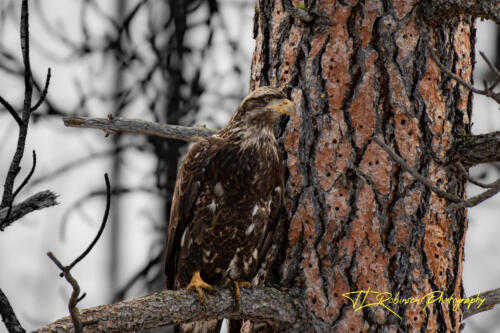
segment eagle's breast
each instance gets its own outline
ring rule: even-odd
[[[227,277],[237,280],[247,279],[251,277],[256,269],[259,252],[271,217],[272,203],[276,195],[281,195],[281,164],[276,145],[276,141],[272,133],[266,133],[244,140],[238,144],[227,145],[215,156],[207,172],[207,180],[195,206],[196,211],[203,212],[205,230],[198,230],[204,234],[199,244],[201,248],[202,273],[209,283]]]

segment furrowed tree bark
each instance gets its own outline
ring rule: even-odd
[[[409,164],[441,189],[462,198],[464,194],[464,180],[454,168],[453,148],[461,133],[469,136],[472,93],[441,72],[430,56],[429,48],[434,48],[439,59],[467,82],[471,82],[475,33],[473,19],[461,10],[446,20],[431,22],[419,5],[430,5],[425,1],[314,1],[308,11],[314,14],[314,21],[305,22],[288,14],[283,0],[257,0],[254,31],[256,42],[251,75],[251,88],[268,85],[284,87],[297,105],[297,117],[281,127],[281,140],[288,166],[286,202],[285,240],[276,243],[266,260],[273,263],[266,282],[302,289],[308,311],[325,323],[331,332],[364,331],[459,331],[463,313],[446,303],[432,303],[425,308],[420,304],[391,304],[392,312],[381,306],[370,306],[356,311],[343,293],[366,290],[391,293],[395,296],[420,298],[433,291],[442,291],[445,296],[464,297],[462,278],[464,243],[467,221],[464,209],[445,212],[447,201],[428,190],[400,167],[372,139],[377,135]],[[324,328],[311,323],[311,330],[321,332]],[[295,7],[301,6],[302,2],[292,1]]]

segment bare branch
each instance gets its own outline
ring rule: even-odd
[[[23,125],[21,118],[19,116],[16,111],[4,98],[0,96],[0,102],[12,116],[20,127]]]
[[[478,164],[494,162],[500,161],[500,131],[477,135],[469,135],[463,134],[462,136],[458,136],[455,145],[455,155],[458,161],[462,163],[467,167],[473,166]]]
[[[432,191],[438,195],[450,201],[458,203],[464,201],[456,196],[440,189],[424,177],[418,173],[415,169],[410,166],[398,155],[389,147],[377,137],[374,137],[373,140],[385,151],[404,169],[420,182]]]
[[[106,225],[109,214],[111,202],[111,191],[109,179],[107,174],[105,174],[106,192],[106,206],[104,215],[101,224],[101,226],[95,238],[94,239],[85,251],[68,266],[68,270],[72,268],[86,256],[90,252],[97,242],[102,234]]]
[[[49,67],[47,74],[44,88],[40,95],[39,99],[37,102],[30,110],[32,112],[36,111],[41,104],[42,104],[45,99],[47,95],[51,76],[51,70]]]
[[[6,296],[0,288],[0,314],[5,325],[9,333],[25,333],[24,329],[19,322]]]
[[[452,202],[446,209],[446,211],[450,211],[456,209],[476,206],[480,203],[490,198],[500,191],[500,179],[491,185],[491,189],[471,198],[467,200],[464,200],[450,193],[443,191],[433,184],[427,179],[418,173],[415,169],[410,166],[397,154],[389,147],[378,138],[374,136],[373,140],[385,151],[404,169],[425,186],[439,196],[444,198]]]
[[[500,190],[500,179],[490,185],[494,188],[492,188],[486,191],[467,200],[465,200],[459,203],[455,203],[451,204],[447,207],[447,210],[450,210],[475,206],[497,194]]]
[[[80,288],[78,283],[75,278],[71,275],[69,267],[63,266],[61,262],[49,251],[47,255],[56,265],[61,271],[66,280],[69,282],[73,289],[73,291],[69,301],[68,307],[73,325],[75,333],[83,333],[83,326],[82,322],[80,318],[80,312],[76,306],[78,302],[80,294]]]
[[[142,120],[119,118],[94,118],[73,116],[63,117],[64,125],[68,127],[89,128],[102,129],[106,134],[115,133],[132,133],[152,135],[161,137],[174,139],[191,142],[195,142],[212,135],[216,132],[203,126],[197,127],[190,127],[174,125],[162,124]]]
[[[105,174],[106,190],[107,196],[106,207],[101,226],[95,238],[83,253],[74,260],[70,265],[66,266],[62,265],[60,261],[49,251],[47,254],[50,258],[62,272],[60,276],[64,276],[67,281],[69,282],[73,289],[73,291],[69,301],[68,307],[72,322],[76,333],[80,333],[83,332],[83,324],[81,320],[80,313],[76,306],[78,302],[84,298],[86,294],[80,295],[80,288],[76,279],[72,276],[71,271],[72,268],[88,255],[99,239],[105,227],[109,214],[111,202],[111,194],[109,178],[107,174]]]
[[[24,180],[18,188],[14,191],[13,196],[13,201],[15,198],[28,182],[32,176],[35,170],[36,166],[36,153],[34,149],[32,152],[32,156],[33,160],[32,167],[30,171]]]
[[[484,59],[488,66],[493,72],[495,74],[497,78],[500,78],[500,72],[490,61],[485,55],[482,51],[479,51],[480,54],[483,59]]]
[[[484,188],[493,188],[497,187],[497,183],[496,181],[492,183],[487,184],[480,182],[476,180],[471,177],[470,176],[468,172],[465,168],[461,163],[458,163],[456,164],[459,170],[466,179],[471,183],[477,186]]]
[[[441,63],[438,59],[433,49],[429,49],[431,58],[432,58],[439,68],[443,71],[449,76],[461,84],[468,89],[475,93],[479,94],[484,95],[493,99],[498,103],[500,103],[500,94],[497,94],[492,91],[492,87],[488,87],[485,82],[485,89],[483,90],[477,89],[460,77],[446,68],[446,66]]]
[[[467,298],[485,297],[485,300],[481,307],[475,307],[473,306],[468,309],[463,309],[463,319],[470,317],[478,313],[493,309],[495,305],[500,304],[500,288],[482,292]]]
[[[29,33],[28,10],[28,4],[27,0],[23,0],[21,7],[21,44],[24,67],[25,90],[24,97],[24,101],[22,117],[22,124],[19,129],[18,141],[16,151],[10,165],[4,185],[4,190],[1,203],[0,201],[0,209],[7,207],[13,203],[13,188],[15,179],[20,169],[20,165],[24,152],[30,114],[31,103],[33,88],[33,82],[31,78],[31,70],[29,56]]]
[[[8,221],[4,222],[8,211],[8,207],[0,209],[0,221],[2,221],[0,225],[0,231],[11,225],[13,222],[34,211],[53,206],[58,204],[57,200],[57,195],[52,192],[48,190],[44,190],[46,191],[39,192],[17,205],[13,205],[10,216]]]
[[[22,183],[14,192],[10,204],[9,204],[7,213],[5,217],[1,222],[0,224],[7,224],[12,210],[12,206],[15,199],[18,194],[27,183],[33,174],[36,167],[36,154],[34,150],[33,151],[33,164],[31,169],[29,173]]]
[[[470,15],[474,17],[492,20],[497,24],[500,24],[500,2],[497,0],[430,0],[426,2],[423,2],[422,7],[426,18],[438,22],[446,18],[459,16],[460,15]]]
[[[239,313],[234,311],[234,297],[231,291],[226,289],[220,291],[215,295],[206,294],[206,306],[201,305],[196,294],[183,290],[165,290],[154,294],[120,302],[110,305],[104,305],[80,311],[83,323],[89,323],[84,327],[90,332],[134,332],[187,322],[226,318],[247,319],[258,322],[269,322],[279,326],[289,332],[297,332],[298,321],[301,320],[300,299],[293,299],[285,293],[272,288],[255,287],[251,289],[241,289],[241,296]],[[73,328],[70,318],[66,317],[35,331],[35,333],[64,332],[70,332]]]

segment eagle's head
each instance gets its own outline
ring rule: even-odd
[[[266,86],[256,89],[251,93],[241,102],[231,120],[223,130],[227,134],[231,133],[234,134],[239,131],[246,130],[264,130],[271,131],[276,120],[283,114],[290,116],[294,115],[295,106],[293,102],[286,98],[286,96],[280,89]]]

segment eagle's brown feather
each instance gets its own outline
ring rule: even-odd
[[[282,92],[275,88],[265,87],[257,90],[246,98],[240,105],[229,123],[212,137],[200,141],[191,148],[180,167],[175,188],[167,237],[166,264],[167,288],[173,289],[184,288],[189,284],[194,273],[198,271],[203,281],[211,285],[221,283],[226,277],[237,281],[250,280],[256,272],[259,262],[267,247],[265,240],[270,232],[269,227],[275,219],[282,204],[283,184],[283,168],[273,131],[273,123],[280,115],[268,107],[277,101],[288,102]]]

